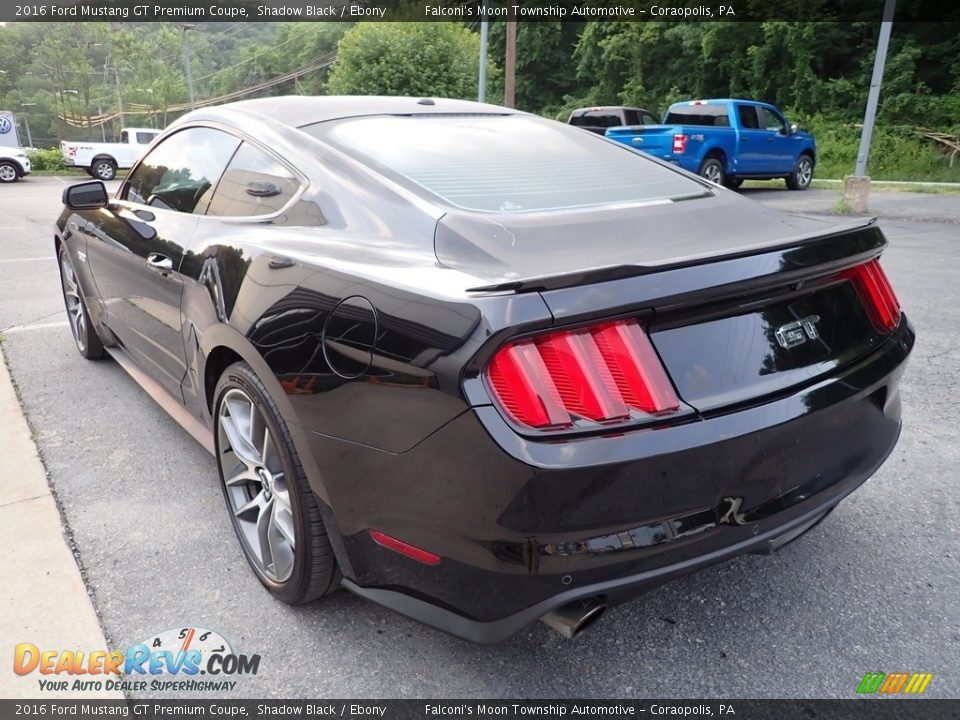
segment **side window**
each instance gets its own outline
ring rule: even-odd
[[[232,159],[217,187],[207,211],[208,215],[240,217],[249,217],[271,214],[283,208],[298,191],[300,183],[291,171],[262,151],[247,143],[243,143]]]
[[[643,125],[660,125],[660,120],[653,115],[649,113],[641,112],[641,120]]]
[[[624,110],[626,125],[633,126],[642,124],[640,118],[638,111],[631,109],[626,109]]]
[[[239,139],[225,132],[203,127],[193,127],[178,132],[168,137],[148,154],[132,173],[125,187],[124,198],[139,203],[186,213],[204,214],[214,187],[240,143]]]
[[[121,132],[121,138],[120,142],[124,144],[128,143],[129,141],[129,136],[128,131],[125,130]]]
[[[764,126],[767,130],[771,130],[779,132],[784,132],[786,127],[784,119],[772,110],[761,106],[760,111],[763,117],[764,122]]]
[[[747,105],[738,105],[737,107],[740,124],[743,129],[759,129],[760,127],[756,106]]]
[[[142,132],[136,132],[136,140],[138,144],[145,145],[150,144],[155,137],[156,137],[156,133]]]

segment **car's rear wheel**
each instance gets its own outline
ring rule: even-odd
[[[699,175],[710,181],[719,185],[723,185],[725,181],[725,173],[723,165],[719,159],[713,157],[705,159],[700,168]]]
[[[117,167],[113,160],[106,158],[104,159],[98,159],[94,161],[91,168],[93,176],[103,181],[108,181],[112,180],[116,177]]]
[[[62,289],[69,326],[78,350],[85,358],[93,360],[104,357],[104,347],[91,320],[82,294],[74,267],[66,247],[62,244],[59,251],[59,260]]]
[[[814,166],[812,158],[806,154],[801,155],[796,164],[793,172],[786,180],[787,187],[791,190],[805,190],[810,186],[812,179]]]
[[[741,186],[743,182],[743,178],[739,177],[733,177],[729,176],[725,179],[724,184],[725,186],[731,189],[737,189]]]
[[[15,182],[19,179],[20,175],[18,168],[13,163],[7,162],[0,162],[0,183],[11,183]]]
[[[246,363],[237,362],[224,371],[217,385],[215,412],[216,423],[215,444],[223,492],[232,523],[246,558],[262,584],[279,599],[292,604],[310,601],[332,592],[339,586],[340,575],[315,496],[310,488],[286,424],[259,378]]]

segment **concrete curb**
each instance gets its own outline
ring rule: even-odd
[[[32,643],[42,650],[83,651],[85,656],[92,651],[109,649],[79,569],[64,536],[61,518],[29,428],[21,409],[6,364],[0,361],[0,456],[5,457],[6,471],[0,481],[0,545],[8,550],[0,569],[0,698],[68,698],[73,699],[124,698],[120,692],[70,690],[59,692],[41,691],[38,680],[68,681],[68,689],[75,678],[64,673],[42,676],[38,670],[21,677],[13,672],[14,646],[19,643]],[[79,676],[83,680],[103,678]]]

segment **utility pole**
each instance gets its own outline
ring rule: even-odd
[[[115,80],[118,104],[118,111],[121,129],[125,125],[123,99],[122,98],[122,87],[120,77],[120,68],[116,66],[114,67],[115,75]]]
[[[36,103],[25,103],[21,102],[20,105],[22,111],[22,116],[24,120],[25,129],[27,134],[28,144],[29,147],[33,147],[32,136],[29,121],[29,111],[24,109],[36,105]]]
[[[869,152],[882,83],[885,63],[894,16],[896,0],[885,0],[883,13],[862,131],[854,174],[845,178],[844,187],[844,198],[852,211],[860,213],[865,212],[869,195],[870,181],[866,173]]]
[[[195,28],[195,24],[187,23],[182,23],[181,27],[183,31],[183,50],[185,71],[188,86],[191,109],[195,109],[195,95],[193,83],[190,56],[190,49],[188,37],[188,32]]]
[[[484,18],[481,23],[481,29],[479,61],[478,98],[478,102],[484,102],[487,80],[487,65],[489,22],[486,18],[487,16],[488,0],[482,0],[481,6]]]
[[[516,43],[517,25],[512,5],[508,13],[508,19],[506,23],[506,46],[504,92],[504,106],[511,108],[515,108],[515,80],[516,58]]]

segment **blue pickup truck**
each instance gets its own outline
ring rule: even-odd
[[[788,122],[782,112],[773,105],[740,99],[710,99],[677,103],[669,107],[662,125],[640,125],[607,128],[606,137],[680,166],[713,182],[735,188],[745,179],[785,178],[788,189],[803,190],[810,186],[816,161],[816,148],[814,138]]]

